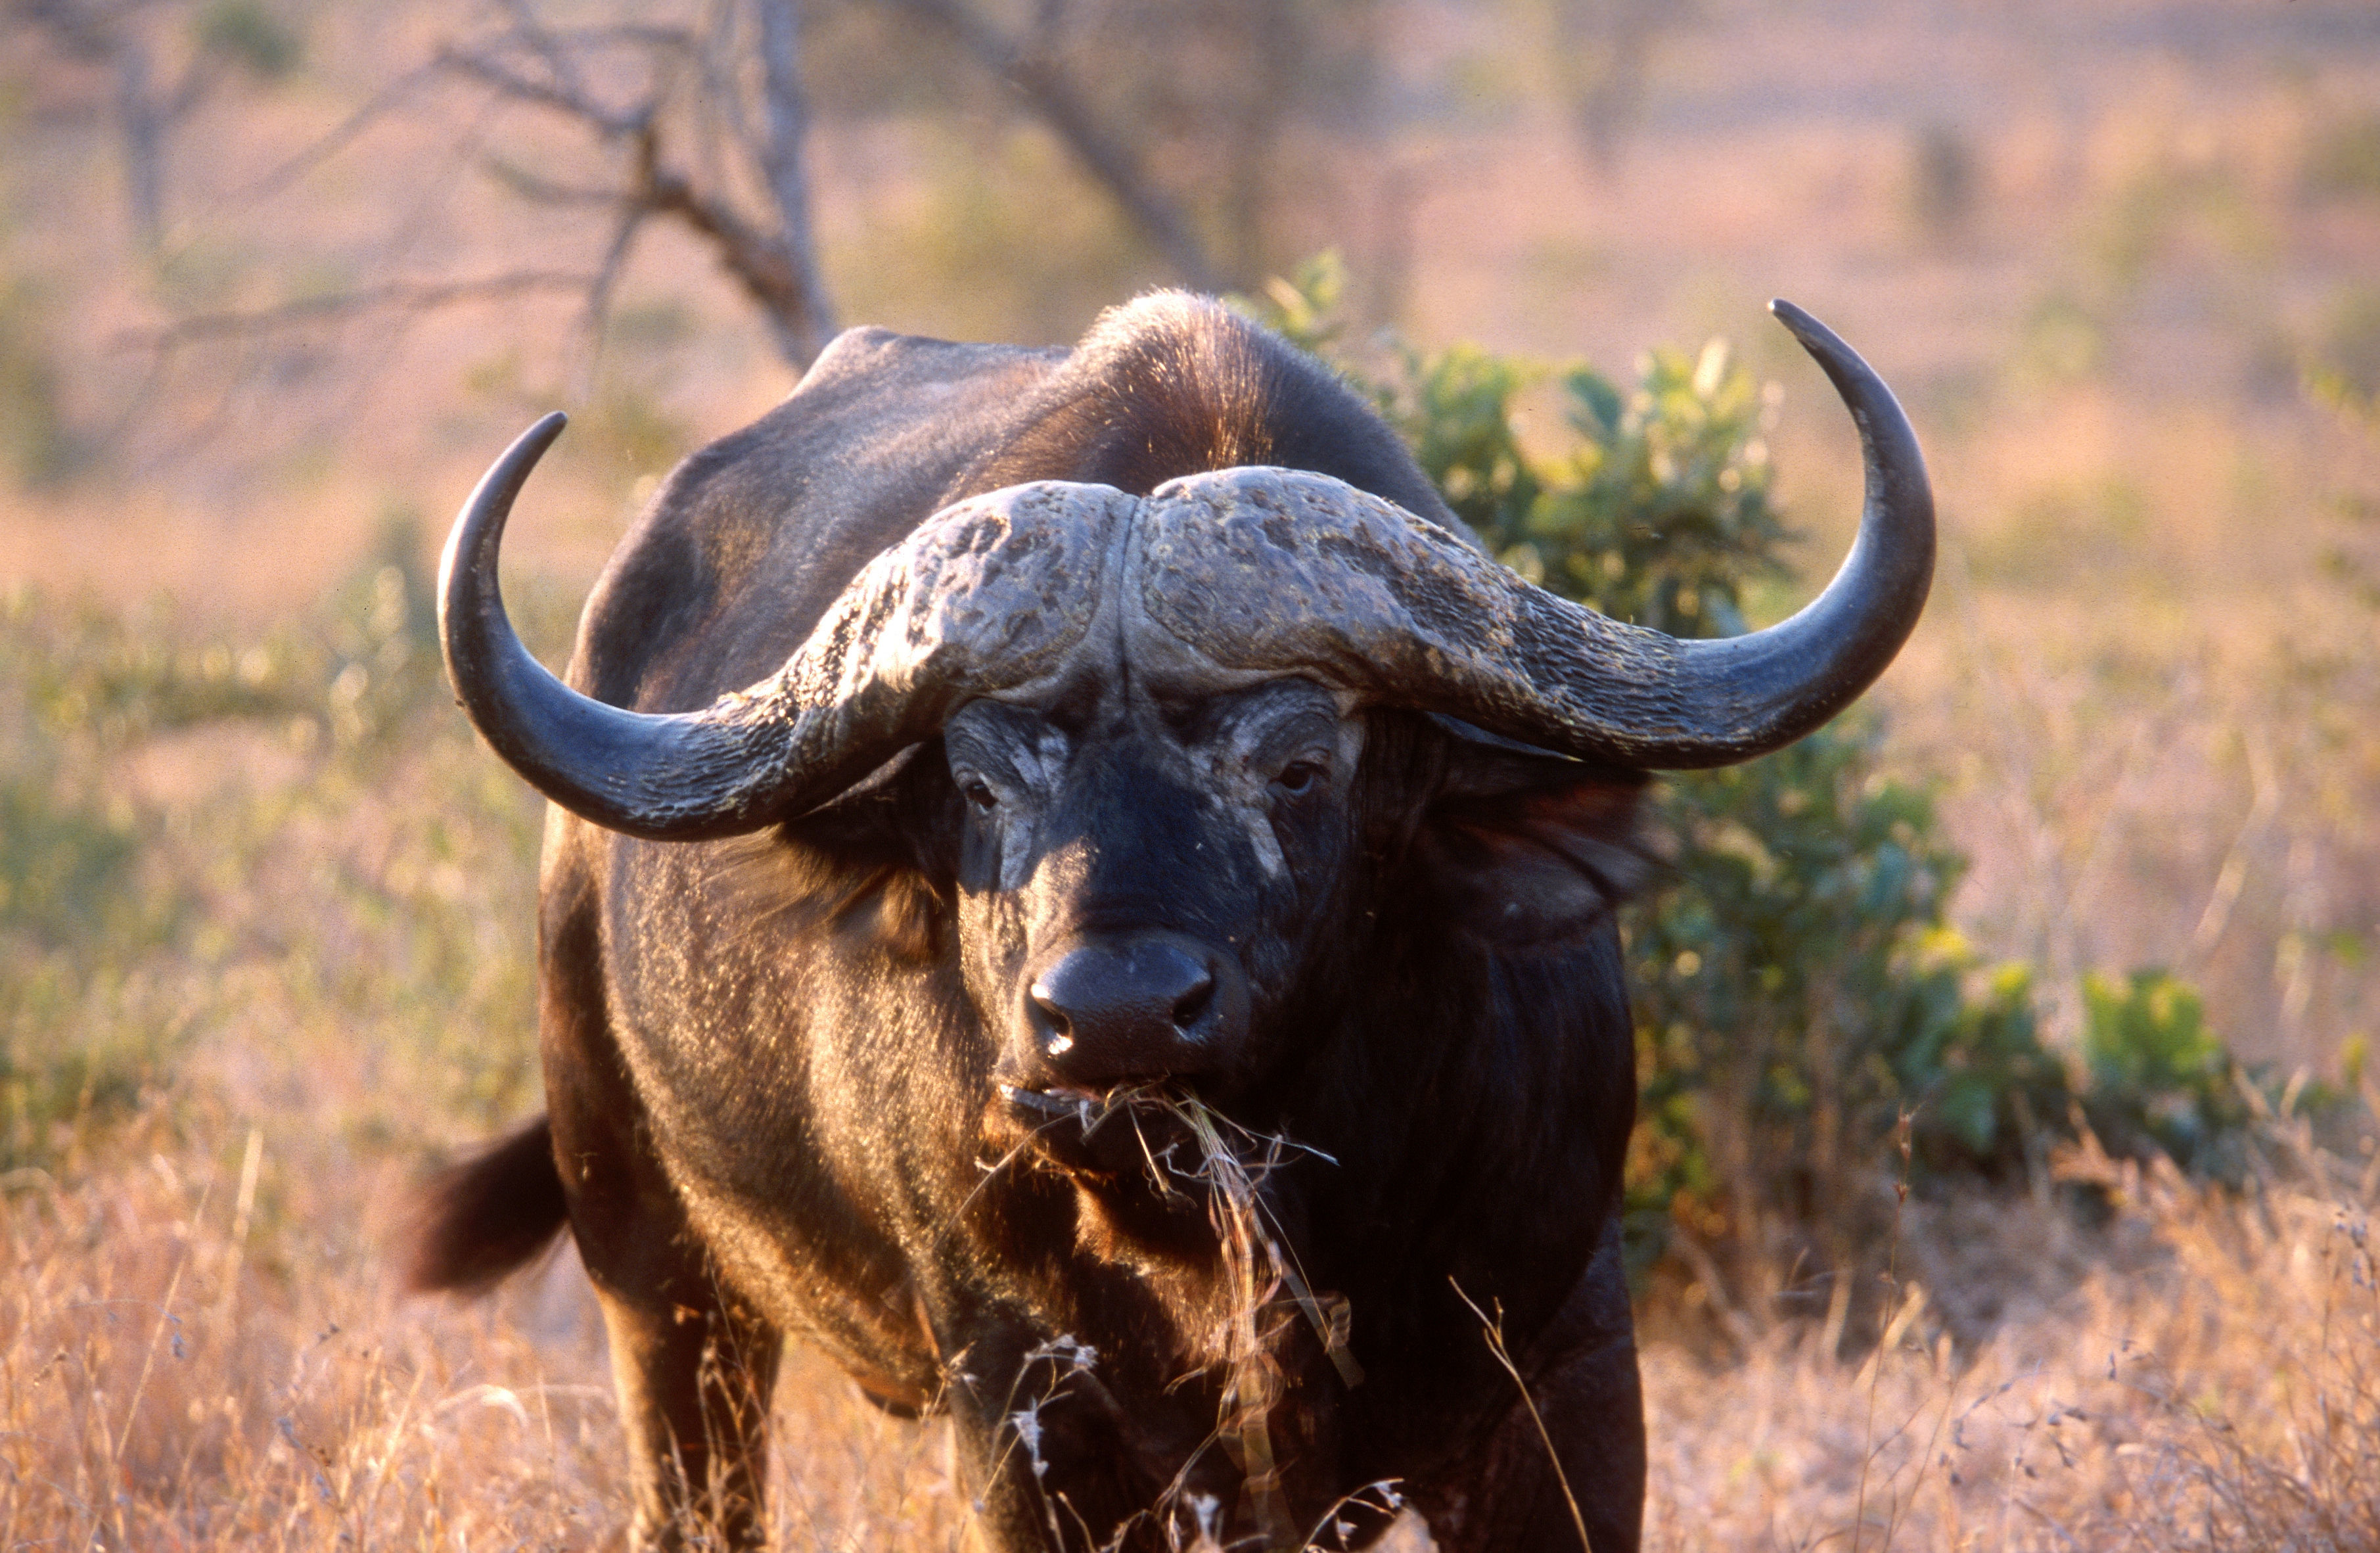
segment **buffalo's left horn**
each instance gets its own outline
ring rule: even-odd
[[[1375,702],[1441,712],[1538,746],[1641,769],[1694,769],[1738,762],[1790,744],[1843,710],[1888,666],[1917,620],[1929,589],[1935,544],[1932,496],[1913,431],[1888,388],[1856,354],[1809,315],[1780,300],[1771,308],[1832,379],[1857,423],[1865,457],[1865,506],[1856,542],[1828,588],[1792,618],[1763,631],[1724,640],[1682,639],[1617,622],[1528,583],[1439,527],[1326,476],[1279,469],[1234,469],[1172,481],[1154,493],[1138,529],[1140,562],[1125,608],[1154,651],[1178,653],[1228,675],[1307,672]]]
[[[1112,525],[1128,517],[1133,500],[1109,489],[1049,482],[1009,489],[949,507],[860,573],[777,675],[694,712],[646,713],[618,709],[581,694],[550,673],[522,645],[504,614],[496,566],[503,528],[524,481],[566,422],[557,412],[533,425],[492,466],[462,509],[440,562],[440,628],[450,679],[473,724],[514,770],[561,807],[608,829],[652,840],[696,840],[746,832],[826,802],[905,746],[929,736],[964,699],[1029,684],[1060,665],[1085,635],[1097,606],[1098,577]]]

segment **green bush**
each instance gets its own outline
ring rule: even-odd
[[[255,0],[215,0],[195,18],[192,31],[201,52],[241,66],[264,81],[278,80],[297,69],[304,58],[303,35],[270,8]]]
[[[2085,1109],[2094,1128],[2115,1152],[2139,1154],[2154,1147],[2195,1172],[2236,1179],[2241,1171],[2240,1144],[2252,1113],[2246,1089],[2260,1078],[2240,1068],[2226,1046],[2205,1024],[2203,1001],[2196,990],[2160,969],[2150,968],[2121,977],[2095,974],[2086,977],[2082,986],[2086,1025],[2082,1046],[2092,1083]]]
[[[1382,342],[1367,372],[1353,365],[1337,314],[1345,282],[1336,260],[1325,255],[1270,290],[1258,312],[1296,342],[1337,363],[1408,439],[1421,466],[1488,550],[1524,576],[1617,618],[1682,636],[1733,635],[1743,631],[1742,595],[1752,585],[1791,579],[1779,552],[1794,537],[1768,499],[1772,478],[1762,428],[1774,401],[1716,340],[1697,355],[1655,350],[1628,391],[1584,364],[1555,369],[1460,344],[1432,355],[1394,340]],[[1551,379],[1570,438],[1552,453],[1524,448],[1515,417],[1517,400]]]
[[[2020,1177],[2038,1122],[2064,1122],[2069,1097],[2065,1068],[2037,1039],[2029,974],[2022,966],[1986,967],[1944,919],[1944,904],[1964,866],[1939,830],[1926,792],[1878,773],[1876,724],[1864,720],[1817,734],[1761,761],[1671,781],[1664,807],[1679,849],[1678,881],[1630,924],[1645,1133],[1630,1202],[1643,1223],[1681,1209],[1717,1232],[1749,1230],[1738,1220],[1774,1211],[1797,1221],[1830,1221],[1853,1209],[1899,1118],[1912,1115],[1912,1167],[1925,1176]],[[1715,1147],[1714,1128],[1727,1132],[1722,1181],[1694,1159]]]

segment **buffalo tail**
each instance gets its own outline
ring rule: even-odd
[[[549,1119],[543,1114],[473,1159],[445,1170],[426,1183],[416,1200],[405,1269],[406,1287],[412,1292],[482,1292],[540,1254],[565,1225],[567,1207],[554,1159]]]

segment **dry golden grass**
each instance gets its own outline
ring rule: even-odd
[[[1959,1223],[1961,1273],[2024,1292],[1986,1334],[1963,1345],[1942,1324],[1936,1290],[1912,1278],[1900,1288],[1886,1343],[1853,1365],[1834,1359],[1824,1325],[1778,1328],[1724,1364],[1663,1346],[1646,1355],[1656,1470],[1648,1547],[2149,1549],[2372,1547],[2380,1537],[2380,1303],[2367,1229],[2370,1177],[2340,1195],[2275,1189],[2249,1202],[2208,1195],[2165,1172],[2116,1171],[2117,1219],[2086,1237],[2066,1216],[2016,1205]]]
[[[592,1299],[566,1257],[481,1306],[396,1303],[360,1225],[372,1219],[392,1173],[352,1159],[260,1149],[261,1177],[275,1183],[285,1230],[273,1235],[254,1215],[241,1145],[217,1155],[187,1136],[176,1152],[189,1173],[139,1147],[154,1127],[134,1129],[120,1160],[66,1188],[30,1171],[12,1178],[5,1239],[13,1279],[0,1317],[0,1534],[6,1547],[139,1549],[594,1547],[619,1538],[621,1440]],[[874,1413],[844,1385],[796,1362],[777,1413],[781,1469],[774,1483],[781,1547],[951,1546],[956,1517],[940,1441]]]
[[[1761,1329],[1727,1357],[1657,1339],[1645,1354],[1653,1447],[1649,1548],[2349,1549],[2380,1546],[2380,1293],[2369,1236],[2373,1176],[2218,1197],[2162,1172],[2078,1159],[2065,1173],[2099,1182],[2114,1205],[2108,1223],[2085,1231],[2068,1212],[2018,1203],[1915,1213],[1886,1342],[1864,1355],[1835,1357],[1840,1329],[1809,1321]],[[624,1518],[617,1432],[593,1304],[566,1254],[482,1305],[395,1302],[368,1233],[397,1174],[278,1117],[268,1135],[155,1112],[56,1177],[25,1170],[6,1180],[6,1286],[0,1315],[0,1546],[135,1549],[594,1547],[617,1539]],[[886,1419],[833,1374],[796,1354],[778,1395],[773,1510],[778,1546],[792,1548],[954,1547],[965,1520],[940,1427]],[[2004,1308],[1962,1341],[1951,1311],[1973,1288],[1929,1288],[1920,1273],[1996,1285]]]

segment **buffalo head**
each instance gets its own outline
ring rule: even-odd
[[[1890,661],[1922,609],[1932,568],[1931,501],[1912,432],[1881,381],[1825,327],[1781,302],[1775,310],[1836,382],[1863,434],[1868,496],[1858,540],[1828,589],[1789,622],[1737,639],[1684,641],[1615,622],[1525,582],[1441,527],[1325,475],[1257,467],[1177,479],[1141,499],[1105,486],[1036,481],[953,504],[864,570],[777,674],[697,713],[655,716],[611,708],[564,686],[523,649],[504,616],[493,559],[513,498],[564,420],[551,415],[516,441],[473,493],[442,561],[442,622],[450,671],[468,714],[498,752],[553,801],[608,829],[650,839],[695,840],[751,831],[820,808],[909,748],[938,741],[963,812],[954,873],[965,983],[997,1047],[994,1080],[1027,1110],[1141,1079],[1193,1077],[1228,1087],[1265,1056],[1312,960],[1348,929],[1339,904],[1367,850],[1358,808],[1369,719],[1385,710],[1428,714],[1463,741],[1498,750],[1505,787],[1577,788],[1561,774],[1719,766],[1787,745],[1850,703]],[[1496,904],[1520,930],[1605,900],[1622,855],[1572,826],[1565,855]]]

